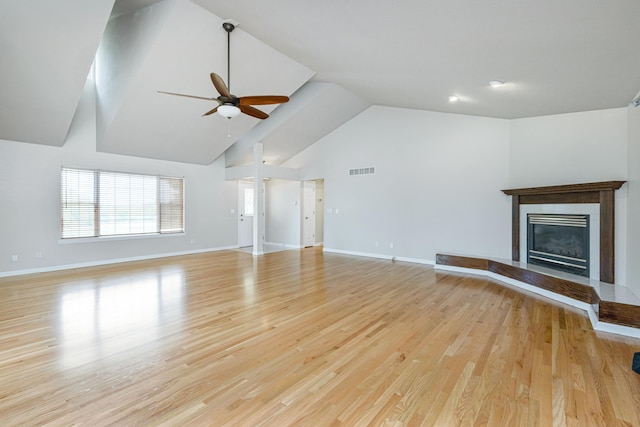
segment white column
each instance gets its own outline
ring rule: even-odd
[[[264,252],[264,240],[265,226],[264,215],[263,168],[263,143],[256,143],[253,147],[254,160],[253,164],[254,172],[254,205],[253,228],[253,255],[262,255]]]

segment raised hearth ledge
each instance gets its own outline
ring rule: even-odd
[[[517,261],[462,255],[438,253],[436,257],[435,269],[487,276],[504,283],[586,311],[595,330],[633,337],[640,338],[640,299],[625,287],[615,285]]]

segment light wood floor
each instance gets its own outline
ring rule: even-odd
[[[68,271],[0,279],[0,426],[62,425],[277,426],[425,425],[430,426],[469,425],[510,426],[640,426],[640,376],[630,371],[633,353],[640,350],[640,340],[594,332],[584,312],[516,291],[484,278],[436,272],[429,266],[328,254],[314,248],[273,253],[256,258],[237,250]]]

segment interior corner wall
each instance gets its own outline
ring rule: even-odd
[[[97,91],[98,107],[96,111],[97,119],[97,140],[99,145],[116,114],[129,85],[137,74],[140,66],[147,56],[159,31],[166,20],[169,13],[175,5],[175,1],[163,1],[144,8],[138,11],[113,18],[107,27],[97,51],[94,65]]]
[[[272,179],[266,183],[265,211],[266,219],[266,242],[289,247],[300,247],[301,243],[300,227],[301,205],[301,182],[276,179]]]
[[[510,258],[511,219],[510,198],[501,192],[508,184],[509,122],[505,120],[378,106],[373,106],[287,162],[286,166],[300,168],[304,179],[325,179],[324,249],[379,256],[433,262],[437,252],[455,252]],[[375,174],[349,175],[349,169],[375,167]]]
[[[554,115],[511,120],[509,167],[509,188],[515,188],[582,183],[616,180],[628,180],[628,115],[627,108],[610,109]],[[615,192],[615,259],[616,284],[627,285],[627,202],[628,184]]]
[[[213,250],[237,245],[237,224],[232,210],[237,207],[237,183],[225,181],[223,157],[206,166],[132,157],[96,152],[95,93],[91,84],[86,85],[64,147],[55,147],[0,140],[0,210],[4,227],[0,228],[0,276],[35,271],[45,271],[72,266],[101,264],[121,260],[147,258],[172,254]],[[116,238],[96,242],[60,243],[60,173],[62,167],[72,167],[185,177],[185,223],[186,231],[184,235],[138,238],[123,240]],[[42,254],[41,259],[36,256],[37,252]],[[19,257],[13,262],[13,254]]]
[[[627,227],[627,259],[632,260],[640,260],[640,221],[637,220],[640,218],[640,108],[628,107],[627,111],[628,117],[628,132],[629,136],[628,153],[628,176],[627,180],[628,194],[628,217],[629,219]],[[629,262],[627,265],[627,287],[632,290],[635,295],[640,295],[640,263],[636,262]]]

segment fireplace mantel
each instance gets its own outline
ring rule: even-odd
[[[598,203],[600,207],[600,281],[614,284],[614,269],[615,265],[614,248],[614,232],[615,206],[614,191],[619,189],[627,181],[606,181],[600,182],[552,186],[501,190],[506,194],[512,196],[512,259],[520,262],[520,204],[554,204],[577,203]]]

